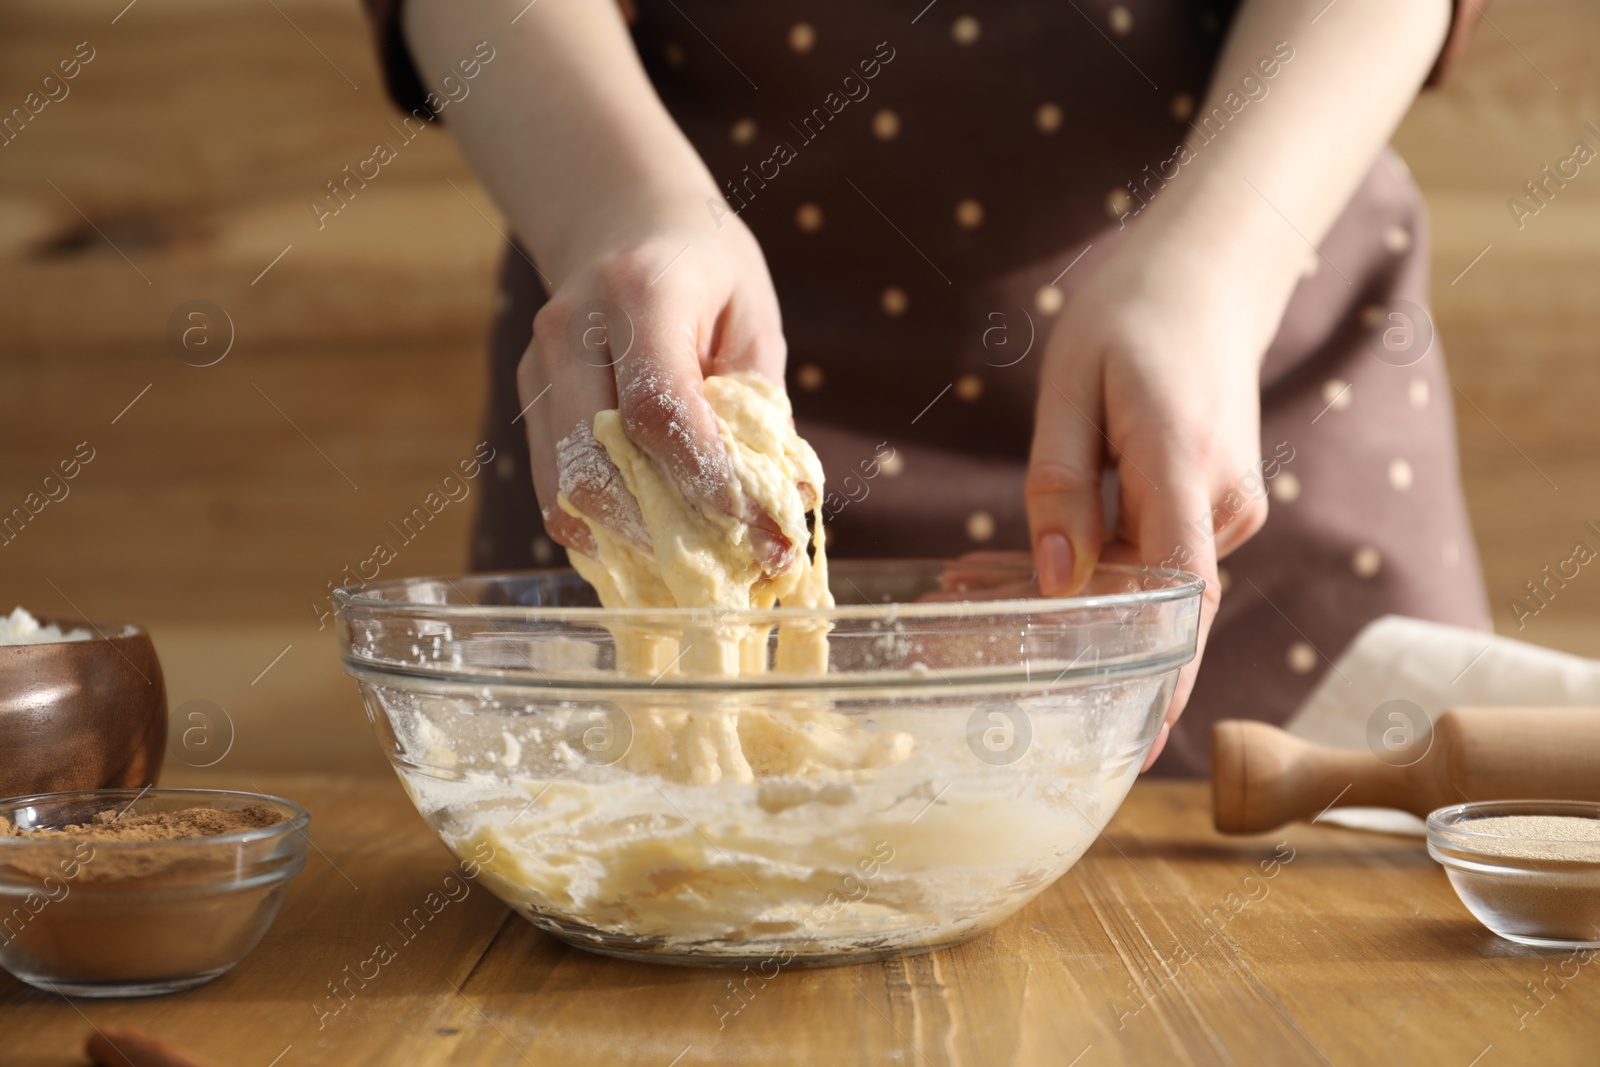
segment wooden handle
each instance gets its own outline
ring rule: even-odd
[[[138,1029],[127,1027],[92,1031],[86,1041],[85,1052],[96,1067],[203,1067],[194,1060],[172,1046]]]
[[[1220,832],[1261,833],[1293,820],[1315,816],[1330,806],[1371,806],[1397,808],[1421,815],[1451,803],[1515,798],[1600,800],[1600,708],[1478,708],[1447,711],[1438,717],[1428,753],[1409,766],[1392,766],[1368,750],[1341,750],[1310,744],[1265,723],[1227,719],[1214,724],[1212,735],[1212,776],[1215,825]]]

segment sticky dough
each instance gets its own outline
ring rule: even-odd
[[[820,501],[824,475],[814,451],[793,429],[790,405],[782,390],[753,372],[706,378],[703,387],[733,471],[733,511],[742,512],[746,503],[758,506],[772,516],[787,539],[801,550],[792,570],[767,580],[755,556],[750,527],[733,516],[703,514],[685,500],[675,483],[627,436],[618,410],[597,412],[592,429],[640,507],[653,550],[638,548],[579,510],[562,494],[557,501],[564,510],[585,522],[598,547],[598,559],[570,551],[571,564],[595,587],[606,607],[771,608],[775,603],[801,607],[831,607],[820,513],[815,515],[815,532],[807,530],[808,492],[814,509]],[[806,663],[803,669],[826,670],[825,661]],[[803,548],[810,540],[815,559],[808,559]]]
[[[833,711],[827,694],[807,686],[754,689],[714,684],[766,671],[824,675],[828,668],[828,631],[822,624],[780,626],[770,665],[771,632],[742,620],[741,609],[831,605],[820,515],[808,532],[805,512],[824,496],[818,458],[793,429],[787,399],[779,389],[752,375],[708,378],[704,386],[743,499],[759,503],[800,550],[791,572],[764,579],[746,525],[698,513],[626,435],[616,411],[599,413],[593,432],[639,503],[652,548],[645,552],[588,519],[599,557],[572,556],[608,608],[734,608],[688,625],[612,624],[618,668],[637,677],[706,681],[692,691],[636,685],[622,702],[633,737],[621,761],[587,766],[559,709],[520,723],[526,741],[506,746],[507,774],[402,774],[408,789],[458,855],[481,865],[486,885],[537,923],[589,942],[607,937],[729,958],[782,949],[802,956],[925,945],[970,934],[1010,914],[1075,860],[1128,789],[1138,760],[1100,767],[1083,757],[1079,718],[1062,715],[1039,720],[1029,763],[983,781],[971,774],[968,743],[944,706],[887,702],[870,717]],[[444,746],[445,735],[429,741],[420,718],[415,744],[430,752]],[[436,751],[420,764],[454,767]]]
[[[749,526],[733,516],[704,514],[686,501],[674,482],[627,436],[618,410],[598,412],[592,430],[639,506],[652,548],[643,549],[576,509],[564,494],[557,501],[565,511],[585,521],[597,548],[597,558],[569,551],[573,567],[597,589],[603,606],[618,608],[690,607],[708,609],[705,622],[669,634],[656,627],[612,625],[619,671],[637,677],[729,678],[767,671],[768,628],[736,621],[735,611],[775,607],[832,607],[820,506],[824,476],[815,453],[794,429],[789,402],[782,390],[753,372],[706,378],[703,388],[734,473],[733,510],[742,514],[749,503],[768,513],[796,551],[793,566],[782,575],[764,576]],[[870,736],[813,701],[797,698],[780,709],[749,709],[712,698],[699,711],[629,708],[635,738],[624,766],[632,772],[709,785],[728,775],[742,783],[765,777],[857,770],[903,759],[910,739],[902,734]],[[772,670],[824,675],[828,656],[826,623],[799,621],[780,625]]]

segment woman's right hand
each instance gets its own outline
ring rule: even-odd
[[[558,491],[578,511],[643,549],[650,544],[638,506],[591,429],[597,411],[619,408],[627,436],[675,482],[687,501],[707,516],[728,516],[751,525],[758,558],[769,574],[786,570],[796,551],[769,516],[756,510],[740,490],[702,385],[705,376],[751,370],[782,384],[786,352],[777,301],[763,256],[752,234],[736,216],[695,203],[664,211],[655,206],[627,222],[614,215],[610,232],[567,261],[561,282],[534,319],[532,340],[518,367],[519,405],[523,407],[536,490],[547,533],[559,544],[592,555],[596,549],[586,524],[557,506]]]
[[[647,539],[638,509],[591,430],[596,412],[619,407],[628,437],[676,482],[687,500],[707,516],[730,515],[751,525],[756,554],[768,571],[782,571],[795,552],[768,516],[748,513],[701,385],[707,375],[752,370],[781,385],[785,353],[777,302],[762,254],[752,234],[725,204],[717,182],[666,110],[647,77],[619,6],[614,0],[529,4],[524,0],[408,0],[404,7],[404,35],[427,86],[454,79],[460,58],[492,46],[469,97],[445,112],[451,134],[546,276],[552,299],[535,317],[532,340],[517,373],[538,499],[552,539],[577,551],[595,551],[587,527],[557,506],[558,491],[580,512],[638,544]]]

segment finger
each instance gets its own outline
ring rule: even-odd
[[[1133,488],[1128,497],[1130,528],[1136,531],[1140,561],[1144,565],[1184,570],[1198,575],[1206,582],[1202,599],[1195,657],[1182,670],[1165,721],[1175,722],[1189,698],[1219,600],[1215,541],[1211,533],[1210,481],[1206,471],[1206,457],[1181,442],[1205,441],[1205,430],[1184,431],[1176,428],[1165,431],[1166,448],[1148,472],[1155,482]],[[1125,478],[1141,476],[1131,470]]]
[[[779,388],[783,388],[787,351],[775,298],[764,302],[759,298],[732,299],[719,317],[713,336],[707,374],[725,374],[743,371],[760,374]],[[752,529],[752,548],[768,574],[786,573],[798,557],[799,548],[790,542],[775,519],[758,506],[752,505],[745,516]],[[819,503],[818,488],[807,483],[800,483],[802,503],[809,511]],[[764,279],[758,290],[770,291],[770,279]]]
[[[1097,370],[1052,374],[1048,366],[1041,378],[1035,430],[1025,489],[1031,540],[1041,590],[1046,596],[1067,595],[1082,589],[1098,560],[1103,530],[1099,480],[1103,454],[1101,386]],[[1088,368],[1088,361],[1079,361],[1078,366]]]
[[[706,374],[726,374],[741,371],[757,372],[776,385],[783,386],[787,349],[776,300],[736,295],[723,310],[716,323],[706,369]]]
[[[686,501],[703,515],[730,516],[751,526],[752,548],[768,573],[780,573],[794,564],[798,551],[775,521],[745,496],[734,472],[713,411],[703,392],[704,368],[712,364],[711,353],[718,314],[706,309],[713,299],[692,284],[676,289],[666,278],[658,277],[656,285],[630,280],[615,282],[618,302],[633,319],[633,349],[614,368],[618,405],[628,437],[676,484]]]
[[[533,337],[518,373],[523,418],[527,421],[535,482],[547,531],[558,542],[592,555],[596,549],[586,523],[562,510],[557,502],[559,493],[577,510],[640,548],[649,549],[649,536],[637,505],[603,447],[594,438],[592,428],[595,413],[616,406],[609,339],[613,323],[587,303],[571,309],[567,300],[558,298],[547,303],[534,318]]]
[[[1153,765],[1164,749],[1170,736],[1170,723],[1164,721],[1156,738],[1140,770],[1141,775]]]
[[[535,335],[519,362],[516,374],[520,409],[517,420],[522,422],[528,447],[535,491],[546,534],[556,543],[592,556],[596,550],[590,531],[582,521],[564,512],[557,504],[559,481],[549,397],[552,384],[541,368],[540,345]]]
[[[1244,498],[1242,506],[1230,507],[1240,498],[1225,494],[1213,512],[1226,511],[1226,519],[1216,527],[1215,550],[1218,559],[1224,558],[1255,536],[1264,525],[1268,514],[1268,504],[1264,494],[1259,498]]]
[[[945,564],[939,573],[940,589],[945,592],[967,592],[971,590],[1011,585],[1020,581],[1024,587],[1034,582],[1032,555],[1028,552],[1012,550],[976,550],[964,554]]]
[[[717,310],[705,306],[717,298],[691,285],[676,289],[670,273],[650,283],[633,276],[609,279],[613,299],[624,309],[633,326],[632,346],[617,362],[614,371],[618,405],[628,437],[678,485],[689,502],[704,513],[733,514],[732,467],[713,412],[703,393],[702,353],[708,358]]]
[[[648,554],[654,555],[648,528],[638,503],[603,445],[597,440],[591,427],[581,423],[556,443],[556,454],[560,493],[569,506]]]
[[[551,414],[558,487],[567,504],[641,550],[652,551],[649,532],[638,503],[604,446],[594,436],[594,423],[597,412],[616,408],[615,367],[632,343],[632,331],[621,308],[596,309],[594,302],[586,302],[564,319],[552,314],[541,337],[542,370],[552,383]]]

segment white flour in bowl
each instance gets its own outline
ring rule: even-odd
[[[56,625],[42,625],[35,617],[19,606],[8,616],[0,615],[0,645],[38,644],[68,641],[80,641],[92,639],[93,634],[79,627],[65,633]]]

